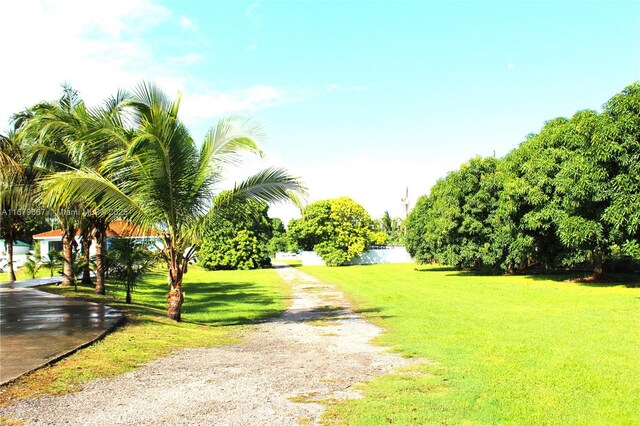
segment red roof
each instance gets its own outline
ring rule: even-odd
[[[151,229],[145,230],[126,221],[117,220],[110,223],[106,233],[108,237],[112,238],[115,237],[151,237],[160,236],[157,232]],[[38,239],[62,238],[62,229],[57,229],[33,235],[33,238]],[[80,231],[76,230],[76,236],[80,236]]]

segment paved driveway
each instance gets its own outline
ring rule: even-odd
[[[108,332],[123,319],[122,313],[116,309],[103,305],[45,293],[28,287],[49,283],[45,280],[32,280],[0,285],[0,384],[11,380],[25,373],[59,358],[95,340]]]

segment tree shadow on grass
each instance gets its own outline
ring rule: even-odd
[[[413,271],[420,272],[459,272],[456,268],[452,267],[444,266],[437,266],[431,267],[427,266],[423,266],[421,267],[415,267]]]
[[[415,269],[419,272],[451,272],[445,276],[452,277],[489,277],[493,276],[510,277],[521,277],[535,281],[548,281],[574,283],[582,286],[593,287],[609,287],[624,286],[628,288],[640,288],[640,277],[638,274],[620,273],[610,273],[606,275],[602,281],[594,281],[590,277],[592,271],[586,270],[529,270],[525,272],[516,274],[505,274],[504,272],[495,270],[460,270],[450,267],[436,267],[425,269]]]
[[[353,320],[359,317],[376,318],[384,319],[395,317],[392,315],[382,315],[383,308],[351,309],[328,305],[324,306],[287,311],[283,316],[277,319],[290,322],[314,323],[321,321],[328,323],[343,320]]]
[[[628,288],[640,288],[640,276],[626,273],[608,273],[600,280],[593,280],[592,271],[588,270],[555,270],[553,271],[534,271],[527,274],[522,274],[523,277],[536,281],[545,281],[564,282],[589,287],[611,287],[624,286]]]
[[[185,286],[185,303],[183,307],[183,313],[186,317],[186,321],[191,322],[189,316],[202,316],[211,313],[211,318],[192,321],[205,325],[238,325],[264,321],[264,320],[281,314],[282,310],[275,307],[281,302],[290,299],[285,296],[275,296],[267,291],[263,290],[251,282],[227,283],[212,283],[196,283]],[[252,315],[244,315],[243,313],[250,313]]]
[[[264,321],[280,315],[284,310],[277,308],[280,301],[286,301],[288,297],[278,296],[251,282],[196,282],[185,285],[185,301],[182,307],[182,322],[208,326],[224,326],[245,324]],[[166,313],[166,299],[169,287],[156,281],[152,284],[142,283],[132,295],[132,304],[125,303],[121,287],[108,283],[106,296],[95,295],[92,288],[78,288],[78,292],[57,286],[43,289],[53,293],[107,305],[122,311],[129,322],[153,322],[167,324]]]

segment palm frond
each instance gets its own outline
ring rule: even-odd
[[[270,167],[259,172],[240,183],[235,185],[231,192],[231,196],[236,197],[244,197],[254,199],[268,203],[291,201],[301,202],[307,196],[307,189],[300,179],[289,174],[287,170],[283,168]]]
[[[81,203],[99,211],[101,216],[111,220],[125,217],[134,224],[148,228],[154,228],[155,222],[135,199],[126,194],[112,182],[94,171],[87,169],[79,169],[66,172],[55,173],[41,180],[39,198],[44,206],[54,209],[63,209],[67,206]]]

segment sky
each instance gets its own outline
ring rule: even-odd
[[[3,59],[0,74],[0,131],[8,129],[10,115],[41,100],[56,100],[65,81],[77,89],[88,104],[98,104],[120,88],[131,89],[144,80],[154,82],[170,95],[183,93],[180,115],[197,141],[224,115],[242,113],[256,117],[266,132],[263,160],[249,159],[243,167],[228,172],[234,180],[270,165],[283,166],[302,178],[309,188],[309,201],[347,196],[362,204],[375,219],[387,210],[394,216],[403,216],[401,199],[408,187],[411,206],[440,178],[474,156],[503,156],[552,118],[572,115],[580,109],[598,109],[612,96],[640,77],[640,1],[574,1],[414,2],[356,1],[260,1],[256,2],[119,0],[105,1],[0,1],[0,49]],[[269,215],[286,220],[300,214],[292,205],[272,206]]]

